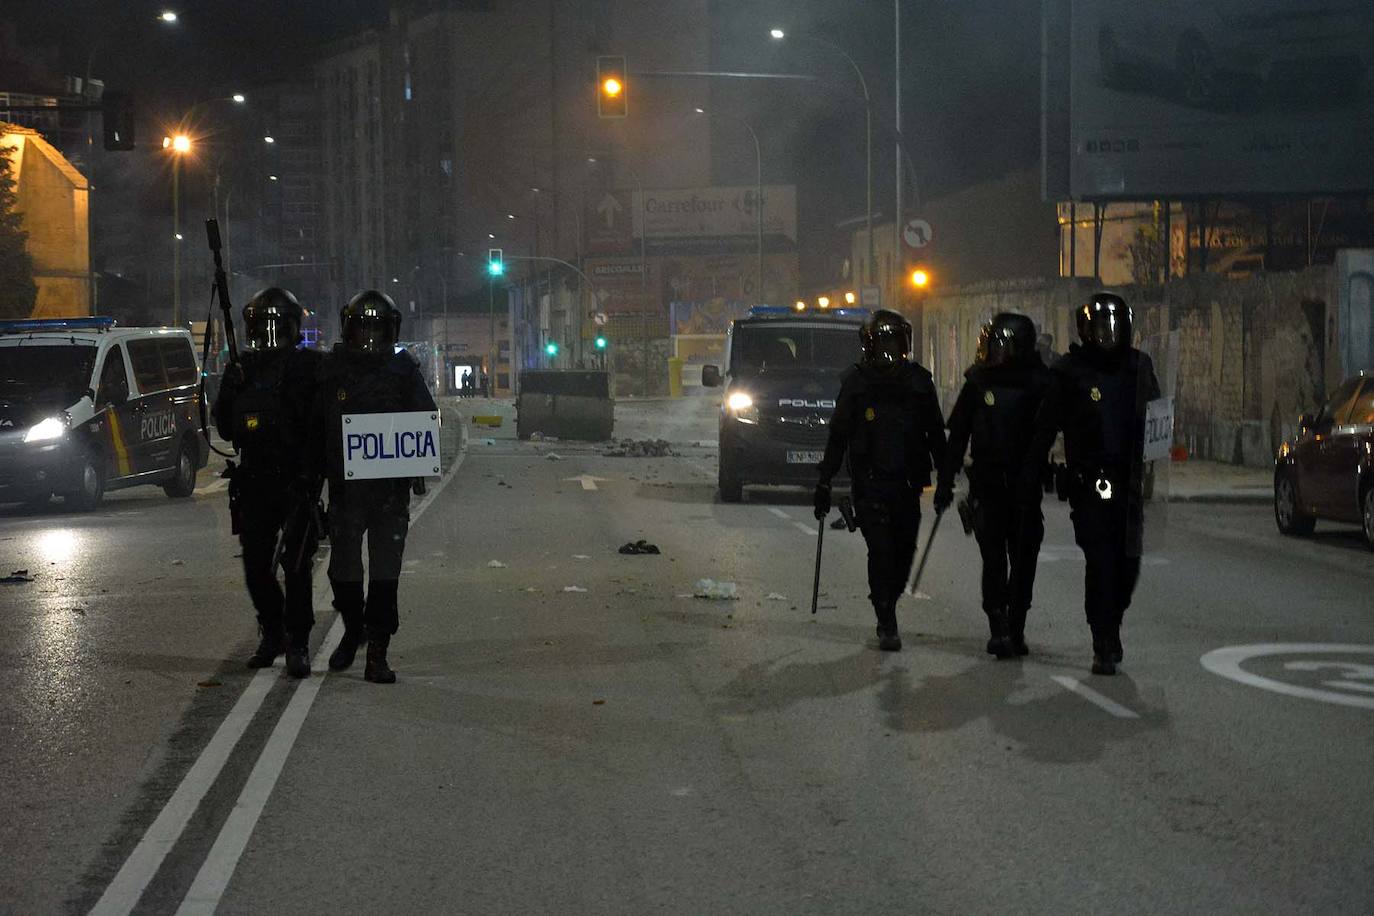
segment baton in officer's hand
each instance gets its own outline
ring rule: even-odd
[[[816,615],[818,599],[822,551],[824,533],[826,526],[823,518],[817,523],[817,545],[813,586],[813,595],[811,609],[811,614]]]
[[[924,550],[916,572],[907,590],[907,594],[915,596],[937,532],[944,513],[937,512]]]

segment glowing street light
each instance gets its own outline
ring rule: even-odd
[[[174,136],[164,136],[162,145],[163,149],[169,149],[178,154],[184,154],[190,151],[192,145],[190,137],[181,133]]]
[[[776,40],[781,40],[785,38],[785,33],[782,29],[776,28],[770,29],[770,37]]]
[[[238,104],[244,104],[246,101],[246,96],[242,93],[236,93],[231,96],[232,101]]]
[[[853,291],[849,291],[844,294],[845,303],[850,305],[854,305],[856,301],[856,295]]]
[[[831,301],[828,296],[820,296],[817,301],[819,308],[825,309],[829,307]]]
[[[803,300],[797,300],[794,306],[795,310],[799,312],[804,311],[806,307],[806,302]]]
[[[169,10],[165,10],[159,15],[159,19],[163,22],[169,24],[174,24],[178,22],[178,15],[176,12]]]
[[[275,144],[275,139],[272,135],[267,135],[263,137],[264,142],[268,144]]]

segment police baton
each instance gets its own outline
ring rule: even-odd
[[[942,511],[936,513],[926,545],[915,573],[911,582],[907,589],[907,595],[915,596],[921,579],[937,532],[944,513]]]
[[[819,583],[824,532],[826,527],[825,518],[820,518],[817,524],[817,542],[811,611],[813,615],[817,613],[817,607],[819,588]]]

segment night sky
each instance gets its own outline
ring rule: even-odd
[[[712,106],[750,120],[759,129],[765,164],[765,180],[799,185],[805,262],[813,255],[842,243],[834,223],[863,214],[863,107],[854,73],[840,55],[800,37],[808,32],[839,44],[853,56],[868,80],[874,104],[874,199],[879,213],[891,213],[894,181],[893,118],[893,0],[708,0],[712,19],[713,69],[786,71],[817,76],[811,87],[755,81],[713,81]],[[146,123],[167,122],[196,101],[308,71],[313,47],[386,21],[387,0],[185,0],[166,4],[144,0],[24,0],[7,4],[0,16],[18,25],[21,41],[57,46],[67,71],[80,74],[93,51],[94,75],[137,94]],[[902,0],[904,129],[925,200],[1038,163],[1039,4],[1025,0]],[[721,132],[714,146],[716,180],[721,183],[748,182],[754,177],[752,149]],[[779,45],[766,36],[775,24],[799,37]],[[163,8],[175,9],[181,21],[169,27],[156,18]]]

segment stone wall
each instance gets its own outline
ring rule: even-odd
[[[1165,290],[1145,296],[1129,287],[1117,289],[1133,304],[1138,341],[1150,339],[1163,384],[1167,382],[1167,333],[1177,332],[1176,383],[1176,441],[1194,457],[1259,467],[1266,466],[1285,437],[1292,436],[1298,415],[1319,405],[1326,391],[1339,382],[1339,367],[1325,355],[1338,352],[1335,337],[1336,288],[1332,269],[1318,266],[1302,272],[1266,274],[1235,282],[1212,274],[1174,280]],[[922,316],[923,362],[934,371],[943,406],[948,410],[962,382],[962,374],[973,358],[979,328],[997,311],[1021,311],[1054,336],[1054,348],[1061,353],[1076,339],[1072,312],[1094,289],[1088,281],[1053,280],[989,283],[966,287],[927,299]]]

